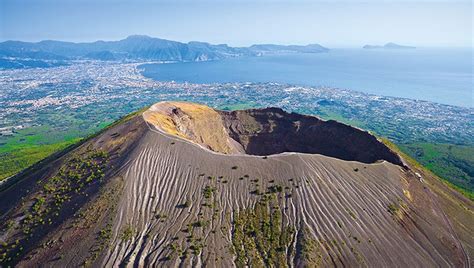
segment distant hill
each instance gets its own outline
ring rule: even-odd
[[[417,47],[401,45],[394,43],[390,42],[382,46],[378,45],[366,45],[362,47],[365,49],[414,49]]]
[[[44,68],[62,66],[69,65],[69,64],[63,61],[47,61],[43,60],[27,59],[15,59],[1,58],[0,56],[0,69],[13,69],[34,68]]]
[[[134,35],[118,41],[99,41],[88,43],[77,43],[48,40],[34,43],[17,41],[8,41],[0,43],[0,58],[9,61],[13,59],[29,59],[49,61],[84,59],[105,60],[127,60],[138,61],[142,60],[165,61],[200,61],[217,60],[227,58],[245,56],[257,56],[265,54],[292,53],[314,53],[327,52],[328,49],[317,44],[313,44],[305,46],[291,45],[287,46],[279,45],[254,45],[250,47],[231,47],[225,44],[215,45],[203,42],[194,42],[184,43],[141,35]]]
[[[262,54],[280,52],[288,52],[311,53],[315,53],[326,52],[330,50],[318,44],[310,44],[305,46],[293,45],[287,45],[289,46],[282,45],[266,44],[262,44],[260,45],[252,45],[249,49],[253,52]]]
[[[116,60],[116,58],[114,54],[112,52],[108,51],[100,51],[98,52],[91,52],[85,55],[86,58],[100,60],[107,61]]]

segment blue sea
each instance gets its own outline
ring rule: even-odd
[[[353,49],[332,49],[329,53],[309,54],[292,54],[255,57],[246,57],[216,61],[202,62],[155,64],[142,65],[144,75],[155,80],[198,83],[251,82],[274,82],[308,86],[327,86],[355,90],[378,95],[399,97],[424,100],[445,104],[467,107],[473,107],[473,56],[472,49],[422,49],[418,48],[411,50],[375,50]]]

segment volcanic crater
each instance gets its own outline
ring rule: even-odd
[[[226,112],[187,102],[161,102],[125,117],[93,136],[49,157],[8,180],[0,186],[0,266],[34,267],[38,266],[57,267],[91,266],[96,267],[352,267],[470,267],[474,254],[474,203],[449,187],[431,173],[383,143],[368,132],[333,121],[326,121],[273,108]]]
[[[295,113],[288,113],[279,108],[252,109],[227,112],[212,109],[208,106],[179,102],[159,102],[143,114],[147,121],[162,131],[191,141],[213,151],[226,154],[244,154],[264,156],[285,153],[296,153],[319,154],[344,160],[371,163],[384,160],[397,165],[403,165],[400,157],[381,142],[376,137],[365,131],[331,120],[325,121],[313,116],[308,116]]]

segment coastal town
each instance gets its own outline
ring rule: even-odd
[[[124,63],[97,61],[76,61],[68,65],[48,68],[0,70],[0,141],[12,136],[19,129],[44,126],[53,127],[58,124],[66,131],[68,126],[67,121],[77,119],[87,125],[113,121],[133,111],[161,100],[184,100],[203,103],[221,109],[258,108],[273,106],[296,112],[311,114],[327,119],[334,119],[366,129],[397,142],[422,141],[474,144],[474,114],[472,109],[416,100],[373,95],[340,88],[299,86],[274,83],[238,83],[204,84],[181,83],[170,81],[157,81],[144,77],[141,72],[141,63]],[[84,136],[90,133],[91,129],[85,127],[80,135]]]

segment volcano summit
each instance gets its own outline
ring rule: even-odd
[[[278,108],[255,109],[229,112],[215,110],[207,106],[183,102],[161,102],[121,120],[96,135],[29,168],[0,186],[0,265],[67,267],[84,265],[97,267],[128,266],[166,266],[261,267],[344,266],[399,267],[470,266],[474,252],[473,203],[441,182],[438,178],[390,148],[370,133],[333,121],[324,121],[315,117],[286,112]]]

